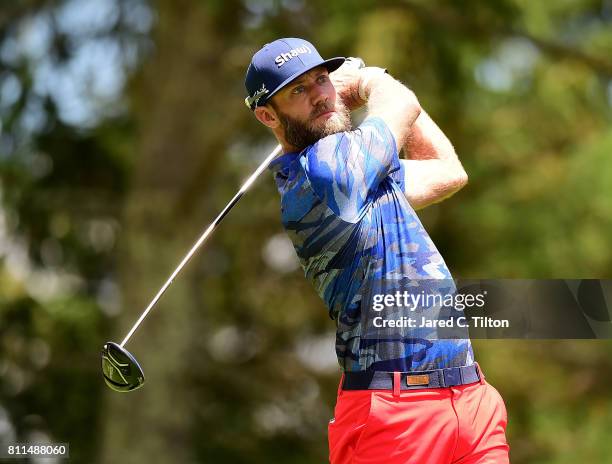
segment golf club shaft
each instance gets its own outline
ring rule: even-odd
[[[207,228],[180,263],[152,300],[120,344],[121,348],[126,344],[148,314],[168,288],[178,274],[189,261],[195,253],[225,216],[238,201],[250,186],[277,155],[282,150],[279,144],[268,156],[247,180],[236,194],[215,219]]]

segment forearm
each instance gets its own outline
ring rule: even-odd
[[[423,110],[412,127],[408,138],[403,146],[404,156],[409,159],[402,160],[405,170],[405,186],[404,193],[413,208],[418,209],[443,200],[451,196],[467,184],[468,177],[450,141],[425,111]]]
[[[376,116],[383,119],[393,134],[398,151],[403,148],[409,156],[410,160],[402,160],[404,176],[405,196],[414,208],[418,209],[440,201],[452,195],[467,183],[467,176],[448,138],[422,109],[414,93],[406,87],[379,68],[370,68],[354,69],[349,68],[336,76],[336,84],[340,90],[340,95],[348,106],[356,108],[367,102],[368,116]]]
[[[412,127],[406,142],[402,146],[405,158],[413,160],[437,159],[453,163],[460,163],[456,153],[450,141],[438,126],[423,109]]]
[[[416,96],[412,91],[388,74],[379,74],[370,77],[361,88],[361,93],[366,95],[368,116],[377,116],[383,119],[393,134],[397,145],[398,150],[406,144],[409,139],[410,132],[421,111],[420,105]]]
[[[366,104],[368,116],[380,117],[386,123],[394,137],[398,151],[407,143],[411,128],[420,114],[421,109],[417,97],[412,91],[389,75],[382,68],[372,67],[358,68],[355,61],[348,61],[331,74],[332,81],[336,89],[338,96],[351,111]]]

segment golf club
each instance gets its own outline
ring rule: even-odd
[[[104,345],[101,355],[102,371],[105,382],[108,387],[119,392],[125,392],[135,390],[144,384],[145,378],[142,368],[132,354],[125,349],[125,345],[179,273],[218,225],[251,185],[281,151],[281,147],[279,144],[266,158],[250,177],[246,181],[237,193],[202,234],[152,300],[120,344],[108,342]]]

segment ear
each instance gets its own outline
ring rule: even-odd
[[[276,113],[272,107],[268,106],[263,106],[255,108],[254,113],[257,119],[263,124],[268,127],[272,129],[276,129],[280,126],[280,122],[278,118]]]

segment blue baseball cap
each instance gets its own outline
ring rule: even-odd
[[[248,95],[245,99],[246,105],[252,110],[265,104],[277,92],[296,78],[314,68],[322,65],[326,67],[328,71],[332,72],[341,66],[345,59],[344,57],[336,57],[324,61],[312,44],[304,39],[296,38],[283,38],[267,44],[254,55],[247,70],[245,81],[245,85]]]

